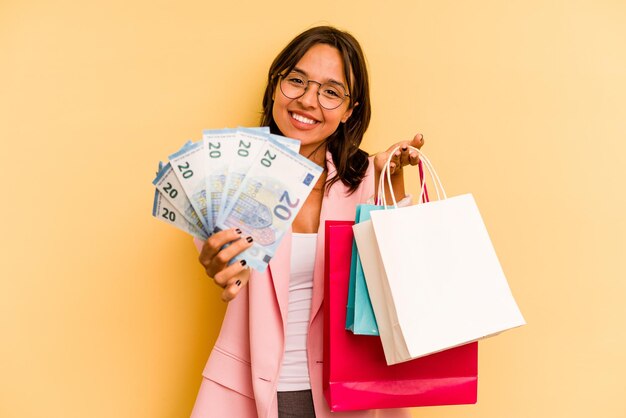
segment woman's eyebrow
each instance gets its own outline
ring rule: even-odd
[[[308,79],[308,77],[307,73],[303,70],[299,68],[295,67],[290,71],[292,72],[296,72],[301,74],[307,77]]]
[[[341,86],[346,91],[346,87],[344,83],[331,78],[323,82],[325,83],[329,83]],[[308,78],[309,78],[308,74],[304,70],[297,67],[294,67],[291,71],[291,72],[295,72],[300,74]]]

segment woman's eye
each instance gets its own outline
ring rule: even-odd
[[[305,85],[305,82],[303,78],[295,76],[292,76],[288,78],[288,80],[289,82],[295,85]]]
[[[329,97],[336,98],[340,98],[341,96],[341,95],[338,90],[331,88],[325,88],[324,90],[324,94]]]

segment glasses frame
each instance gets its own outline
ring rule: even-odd
[[[319,105],[323,108],[327,110],[333,110],[339,108],[344,102],[346,98],[351,98],[350,94],[344,93],[343,97],[340,97],[341,101],[334,107],[328,107],[323,105],[320,100],[320,91],[322,86],[330,83],[320,83],[319,81],[307,79],[304,75],[301,75],[302,78],[306,80],[306,85],[303,91],[299,96],[293,97],[289,96],[284,92],[283,88],[282,83],[290,73],[284,74],[277,74],[278,80],[279,88],[281,92],[286,98],[291,99],[297,99],[305,95],[309,87],[310,83],[314,83],[318,85],[317,98]]]

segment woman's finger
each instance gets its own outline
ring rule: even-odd
[[[234,262],[214,274],[213,278],[214,282],[220,287],[225,288],[234,282],[233,277],[240,273],[244,269],[245,269],[247,264],[245,260],[240,260]]]
[[[387,151],[378,153],[375,155],[374,162],[377,173],[383,171],[391,152],[393,152],[389,160],[390,172],[392,175],[398,171],[402,167],[409,164],[412,165],[416,165],[419,161],[419,154],[409,148],[412,147],[419,149],[424,145],[424,138],[422,134],[416,134],[411,141],[404,141],[396,143],[390,147]]]
[[[253,238],[248,236],[248,237],[238,239],[234,241],[229,245],[218,252],[213,258],[206,269],[209,276],[213,277],[221,271],[225,269],[228,263],[236,256],[252,246]]]
[[[234,270],[239,269],[239,272],[234,275],[229,281],[221,295],[221,299],[225,302],[229,302],[235,298],[243,287],[247,285],[250,275],[250,270],[246,267],[239,263],[235,263],[228,267]]]
[[[207,239],[203,245],[199,256],[199,260],[202,265],[207,268],[216,255],[220,252],[221,248],[228,243],[237,240],[241,237],[241,230],[237,228],[233,228],[215,233]]]
[[[400,146],[402,153],[400,162],[399,166],[412,165],[416,165],[419,161],[419,154],[414,150],[409,147],[413,147],[419,149],[423,146],[424,142],[422,134],[417,134],[412,141],[405,143]]]
[[[421,134],[416,134],[412,141],[410,145],[416,148],[420,149],[424,144],[424,136]]]

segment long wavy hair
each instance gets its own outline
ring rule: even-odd
[[[342,57],[344,70],[344,75],[350,90],[349,106],[352,110],[352,114],[345,123],[340,123],[336,131],[328,137],[321,146],[325,146],[331,154],[337,173],[332,179],[328,179],[326,185],[327,190],[334,182],[341,180],[348,188],[351,193],[359,186],[366,172],[369,162],[367,153],[359,148],[361,141],[370,121],[371,115],[371,107],[369,97],[369,79],[364,55],[358,41],[350,34],[329,26],[318,26],[310,29],[302,33],[292,40],[278,55],[272,63],[268,72],[267,84],[263,99],[263,112],[261,120],[261,126],[269,126],[272,133],[281,134],[272,114],[274,92],[277,88],[279,76],[291,71],[310,48],[317,44],[326,44],[336,48]]]

